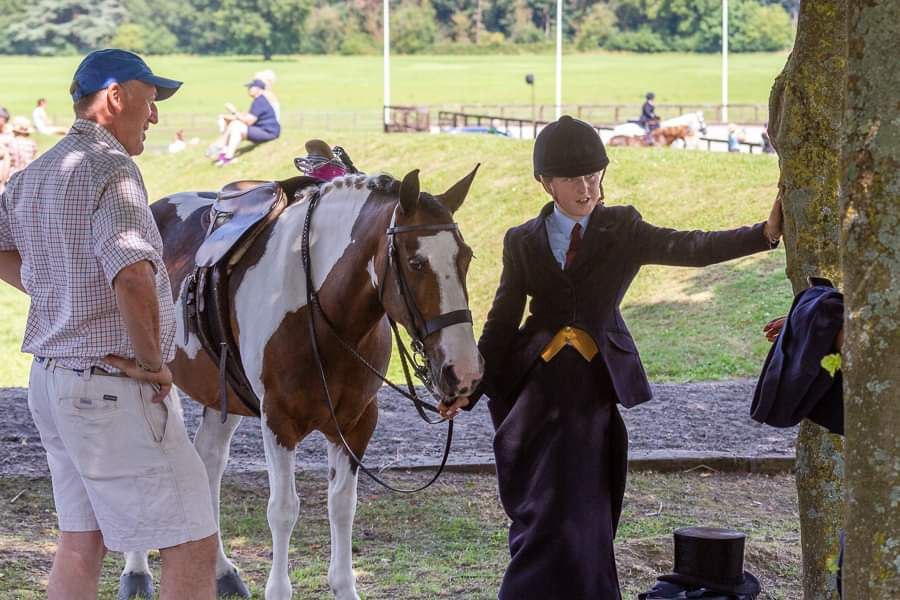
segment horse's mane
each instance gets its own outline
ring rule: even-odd
[[[387,173],[379,173],[371,175],[350,174],[339,177],[320,185],[309,185],[297,190],[294,197],[296,201],[308,200],[310,195],[317,192],[325,194],[334,189],[340,189],[346,187],[355,187],[359,189],[365,188],[371,192],[394,198],[399,195],[401,182],[393,176]],[[420,198],[419,207],[425,209],[436,216],[443,217],[449,216],[449,211],[435,198],[427,192],[423,192]]]

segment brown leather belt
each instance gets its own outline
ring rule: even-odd
[[[571,326],[567,326],[560,329],[544,348],[541,353],[542,359],[546,362],[550,362],[564,346],[572,346],[588,363],[598,354],[599,350],[591,335],[581,329]]]

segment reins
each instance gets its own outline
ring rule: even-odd
[[[390,381],[373,366],[349,343],[341,337],[321,305],[313,284],[309,246],[309,238],[313,213],[320,199],[320,193],[315,193],[309,199],[301,241],[301,253],[306,280],[309,328],[311,345],[327,403],[339,438],[346,451],[364,473],[377,483],[390,490],[401,493],[413,493],[426,489],[436,481],[442,473],[447,462],[452,441],[453,421],[448,421],[446,440],[440,465],[432,478],[422,486],[412,489],[397,488],[385,482],[368,468],[349,446],[338,420],[333,400],[331,396],[319,347],[314,314],[318,313],[340,345],[365,367],[395,391],[412,401],[421,418],[428,424],[438,424],[445,419],[432,420],[426,415],[425,410],[438,413],[437,407],[419,398],[410,373],[410,363],[417,378],[431,391],[432,384],[423,342],[427,336],[447,326],[465,321],[472,322],[469,310],[453,311],[426,322],[421,314],[396,258],[394,234],[426,230],[456,230],[456,224],[447,224],[395,227],[396,207],[392,218],[391,227],[387,230],[388,242],[388,253],[382,285],[379,291],[379,301],[383,301],[383,291],[390,265],[393,264],[400,291],[413,325],[412,356],[401,339],[397,323],[386,313],[400,356],[407,387],[406,391]],[[424,324],[420,330],[419,323]]]

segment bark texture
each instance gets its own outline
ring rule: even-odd
[[[846,452],[848,513],[843,596],[849,600],[862,599],[900,598],[900,69],[898,65],[898,32],[900,28],[900,0],[850,0],[848,20],[849,45],[848,90],[843,166],[845,171],[842,201],[842,264],[845,277],[846,315],[844,357]]]
[[[771,93],[769,133],[778,153],[781,171],[779,183],[785,219],[784,241],[787,255],[787,274],[796,293],[807,287],[807,277],[813,275],[829,277],[836,285],[841,286],[839,243],[840,226],[839,213],[841,130],[846,89],[847,47],[846,22],[846,0],[808,0],[801,3],[795,45],[784,69],[776,80]],[[836,584],[839,531],[843,522],[844,504],[841,482],[843,478],[842,440],[809,421],[803,421],[797,441],[796,477],[800,509],[803,589],[805,600],[833,600],[838,597]]]

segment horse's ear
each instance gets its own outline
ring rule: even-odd
[[[418,205],[420,192],[419,174],[419,170],[417,169],[406,174],[401,182],[399,194],[401,208],[404,214],[410,216],[415,212]]]
[[[481,164],[477,163],[473,170],[467,175],[453,185],[445,192],[436,197],[451,213],[455,213],[462,204],[466,197],[470,188],[472,182]]]

